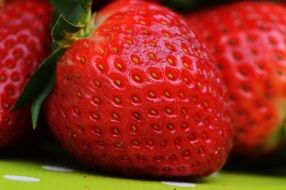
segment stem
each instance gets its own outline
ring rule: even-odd
[[[85,17],[84,17],[82,22],[81,23],[82,25],[83,23],[86,27],[79,32],[76,36],[78,38],[82,38],[87,37],[91,34],[95,27],[91,6],[88,6],[90,7],[86,10],[89,12],[87,12]]]

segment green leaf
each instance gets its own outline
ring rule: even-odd
[[[44,101],[48,96],[52,90],[55,82],[55,75],[54,73],[47,79],[50,80],[46,83],[45,88],[42,89],[36,97],[35,95],[34,102],[33,100],[31,108],[32,118],[32,123],[33,129],[36,129],[40,112],[42,105]]]
[[[83,20],[86,14],[89,4],[93,1],[89,0],[50,0],[51,3],[60,16],[61,15],[62,15],[73,23],[78,23]]]
[[[52,30],[52,37],[54,41],[58,43],[61,47],[67,47],[75,40],[73,35],[85,27],[81,25],[75,25],[68,20],[62,15],[60,15],[54,26]]]
[[[78,23],[82,18],[82,14],[83,16],[85,13],[85,11],[81,5],[82,4],[79,4],[78,0],[50,0],[51,4],[52,4],[56,11],[59,15],[63,15],[72,22],[74,23]]]
[[[78,0],[82,7],[85,11],[86,12],[88,12],[91,6],[92,0]]]
[[[43,92],[47,92],[46,87],[50,87],[52,79],[54,78],[56,66],[57,61],[62,54],[64,53],[65,49],[59,48],[54,53],[44,60],[44,61],[36,72],[32,77],[25,87],[22,93],[14,106],[13,105],[12,111],[23,107],[28,103],[33,101],[38,97],[43,97]]]

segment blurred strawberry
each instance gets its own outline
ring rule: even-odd
[[[286,139],[286,129],[285,127],[286,113],[286,10],[282,6],[269,2],[242,2],[223,6],[198,13],[188,15],[187,19],[190,27],[197,28],[198,34],[206,43],[209,50],[216,60],[218,68],[220,69],[230,93],[230,103],[233,109],[233,119],[236,130],[235,147],[234,152],[241,155],[248,156],[257,156],[273,152],[278,149],[281,144],[285,143]]]
[[[15,143],[23,134],[32,129],[30,122],[30,114],[29,107],[26,107],[16,112],[10,112],[10,110],[20,94],[24,86],[41,62],[49,52],[50,37],[49,32],[51,12],[51,6],[45,1],[36,1],[32,0],[26,1],[15,1],[2,2],[0,9],[0,149],[6,148],[8,146]]]

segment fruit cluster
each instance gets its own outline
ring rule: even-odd
[[[190,176],[194,178],[205,177],[222,168],[231,154],[233,158],[244,158],[256,160],[280,154],[285,147],[286,139],[286,8],[282,3],[266,1],[204,1],[186,0],[179,1],[133,0],[102,1],[80,0],[45,1],[34,0],[6,0],[0,2],[0,151],[14,146],[32,133],[32,127],[37,127],[40,113],[45,116],[47,124],[55,136],[70,153],[89,166],[112,172],[116,172],[130,176],[169,177]],[[177,13],[169,8],[184,8]]]

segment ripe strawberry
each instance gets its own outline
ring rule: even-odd
[[[15,1],[2,4],[0,11],[0,150],[7,147],[17,139],[31,127],[29,120],[30,119],[28,107],[13,113],[9,111],[17,99],[25,84],[36,69],[44,57],[49,53],[48,49],[49,41],[49,27],[51,11],[51,8],[47,2],[43,2],[30,0],[31,1]]]
[[[225,91],[219,75],[197,37],[187,26],[183,19],[166,8],[154,4],[136,0],[121,0],[113,3],[97,14],[95,21],[96,27],[88,37],[75,41],[66,51],[57,65],[56,78],[56,83],[52,93],[46,103],[47,120],[53,132],[69,151],[91,166],[132,175],[163,176],[183,176],[204,177],[220,169],[226,160],[232,144],[232,131],[227,113],[227,108],[224,101]]]
[[[286,73],[286,11],[280,5],[268,2],[242,2],[224,6],[203,12],[187,15],[189,26],[196,27],[201,38],[204,39],[211,52],[215,58],[230,92],[230,104],[234,111],[233,116],[236,132],[235,145],[234,152],[246,156],[257,156],[272,152],[279,147],[281,143],[285,142],[285,123]]]

